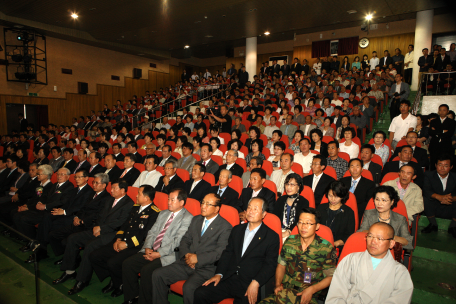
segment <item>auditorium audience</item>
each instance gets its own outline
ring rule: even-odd
[[[311,188],[314,194],[315,202],[317,208],[319,206],[325,193],[327,187],[334,179],[334,178],[324,173],[325,167],[326,169],[327,163],[326,159],[321,155],[315,155],[312,160],[311,171],[312,169],[312,174],[307,176],[303,178],[303,184]]]

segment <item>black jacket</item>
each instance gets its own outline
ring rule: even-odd
[[[315,189],[314,193],[315,203],[317,208],[319,205],[324,195],[325,195],[326,189],[331,182],[335,181],[335,179],[327,174],[323,173],[323,175],[320,179]],[[312,184],[314,176],[314,174],[307,176],[303,178],[303,184],[312,188]]]
[[[13,186],[16,181],[21,175],[22,174],[18,172],[18,168],[15,168],[13,171],[9,170],[8,171],[4,180],[0,185],[0,196],[6,195],[5,194],[5,192],[9,192],[9,189]]]
[[[76,206],[73,206],[65,210],[68,216],[71,214],[75,216],[82,220],[85,227],[89,229],[93,227],[95,221],[98,217],[105,207],[106,202],[111,201],[111,195],[107,191],[103,191],[98,195],[94,199],[94,194],[88,197],[79,208],[76,212]]]
[[[249,75],[247,71],[243,72],[240,72],[239,77],[239,82],[240,84],[244,84],[248,82],[249,78]]]
[[[232,172],[232,175],[235,175],[241,178],[244,172],[242,167],[239,165],[235,163],[229,170]],[[214,175],[215,179],[216,184],[217,183],[219,179],[219,175],[222,170],[226,169],[227,165],[228,164],[223,164],[225,165],[220,166],[218,170]]]
[[[423,171],[420,165],[412,161],[411,160],[408,164],[414,167],[416,177],[414,181],[421,189],[423,189],[424,177]],[[387,173],[394,172],[398,172],[400,171],[399,164],[400,166],[400,161],[388,161],[384,166],[382,173],[382,179]]]
[[[241,282],[243,293],[238,295],[241,299],[245,291],[252,280],[256,280],[261,286],[270,280],[274,275],[277,264],[277,260],[280,246],[281,238],[276,232],[263,223],[258,230],[242,256],[244,235],[248,224],[237,225],[232,230],[228,240],[228,244],[226,248],[223,252],[219,260],[215,273],[219,273],[223,275],[222,281],[228,279],[234,275],[237,275],[236,280]]]
[[[282,71],[284,76],[288,76],[291,72],[290,66],[288,64],[286,65],[282,65],[281,68]]]
[[[373,177],[373,180],[376,185],[378,185],[381,183],[382,175],[382,166],[378,164],[371,161],[368,168],[368,171],[370,171]]]
[[[123,162],[125,157],[122,153],[119,153],[116,157],[114,154],[116,161],[116,162],[121,161]]]
[[[415,146],[415,148],[413,151],[413,156],[417,161],[419,165],[419,166],[427,168],[429,168],[429,160],[427,155],[427,151],[425,149]],[[395,153],[391,156],[390,161],[397,157],[402,148],[400,147],[399,147],[393,152]]]
[[[82,170],[86,170],[88,172],[91,166],[89,162],[86,159],[78,169],[77,167],[78,167],[80,163],[78,163],[76,167],[75,169],[76,170],[71,173],[74,174],[75,174],[77,169],[77,171]]]
[[[126,181],[127,181],[128,185],[131,186],[132,186],[140,174],[140,172],[137,168],[133,167],[122,177],[121,178]],[[121,175],[124,173],[125,169],[123,169]]]
[[[152,203],[152,204],[147,207],[140,213],[138,213],[140,209],[141,205],[134,205],[127,219],[120,228],[116,235],[116,238],[126,242],[129,248],[135,248],[133,247],[141,248],[146,238],[148,232],[152,227],[155,223],[160,211],[158,207]]]
[[[235,208],[240,212],[241,211],[241,202],[239,199],[239,193],[233,189],[228,186],[223,193],[221,197],[222,204],[228,205]],[[213,193],[218,194],[219,187],[218,185],[216,186],[212,186],[209,191],[209,193]]]
[[[75,170],[78,165],[78,161],[77,163],[74,159],[71,159],[65,166],[65,161],[63,162],[62,163],[59,169],[62,168],[68,168],[66,169],[70,170],[71,174],[73,174]]]
[[[91,170],[93,171],[90,171],[90,167],[91,168],[90,166],[88,170],[89,174],[89,177],[93,177],[97,174],[100,173],[104,173],[106,170],[106,168],[102,166],[99,164],[95,166],[96,167]]]
[[[138,163],[142,164],[144,163],[144,159],[142,155],[137,152],[135,154],[134,152],[135,159],[135,163]]]
[[[64,205],[61,208],[65,210],[65,212],[66,216],[73,217],[74,213],[78,212],[82,207],[87,200],[91,199],[96,194],[90,185],[86,184],[80,191],[78,186],[70,190],[70,198],[66,200]]]
[[[108,172],[109,180],[111,183],[118,180],[123,171],[116,165]],[[104,173],[106,171],[105,169]]]
[[[430,153],[448,153],[453,155],[454,151],[452,147],[452,143],[451,139],[455,132],[456,122],[448,118],[441,122],[440,118],[436,118],[431,121],[429,128],[429,135],[431,136],[431,140],[429,145],[429,149]],[[447,132],[443,133],[444,130],[448,130]]]
[[[293,223],[294,224],[290,226],[289,230],[292,231],[297,224],[297,223],[299,219],[300,210],[301,210],[305,207],[309,207],[309,201],[305,198],[300,195],[296,198],[297,205],[296,206],[295,218]],[[283,221],[285,205],[286,204],[288,199],[288,195],[284,195],[279,198],[278,199],[274,207],[274,209],[273,213],[278,217],[282,224]]]
[[[343,204],[338,211],[339,211],[331,222],[328,221],[329,213],[329,208],[330,204],[329,203],[325,204],[321,204],[317,209],[320,213],[321,216],[320,223],[329,227],[333,233],[334,241],[342,240],[345,243],[349,236],[355,232],[355,219],[353,210],[349,207]]]
[[[156,187],[155,186],[156,191],[159,191],[168,194],[170,193],[172,189],[179,188],[185,189],[184,188],[185,185],[182,179],[176,174],[174,176],[168,184],[168,186],[165,186],[163,182],[163,180],[165,176],[160,177],[159,181]]]
[[[447,64],[451,64],[450,56],[447,54],[445,54],[443,61],[441,55],[439,54],[435,61],[434,68],[436,70],[440,72],[446,69]]]
[[[33,195],[26,203],[29,210],[36,210],[36,205],[38,202],[42,202],[42,203],[46,202],[47,198],[50,193],[51,189],[55,189],[53,183],[51,182],[47,183],[44,187],[42,187],[40,182],[38,182],[38,183],[33,191],[35,191]],[[37,190],[38,188],[42,188],[42,189],[39,193]],[[21,204],[22,206],[22,201]]]
[[[34,195],[35,191],[35,190],[39,185],[40,183],[36,177],[33,179],[29,178],[23,186],[19,188],[16,194],[18,194],[19,202],[23,202],[24,203]]]
[[[375,187],[375,183],[372,181],[361,176],[360,180],[356,187],[354,194],[356,198],[358,211],[358,219],[360,223],[366,207],[370,199],[372,198]],[[352,176],[348,176],[340,180],[346,187],[350,188],[352,181]]]
[[[301,64],[299,63],[294,63],[290,65],[291,71],[291,73],[295,72],[297,76],[298,75],[299,76],[301,72]]]
[[[209,193],[211,186],[207,181],[203,180],[199,181],[197,185],[194,188],[192,192],[190,192],[192,186],[194,181],[192,178],[184,183],[184,189],[187,193],[189,198],[192,198],[200,202],[201,202],[205,195]]]
[[[45,202],[41,201],[44,204],[46,204],[46,210],[50,212],[51,211],[55,208],[60,207],[67,203],[67,201],[71,199],[73,190],[74,190],[74,186],[71,181],[67,181],[57,188],[58,184],[59,183],[55,183],[51,189],[49,193]]]
[[[320,152],[320,153],[324,158],[328,158],[328,144],[325,142],[321,141]],[[315,150],[315,142],[312,141],[311,146],[311,150]]]
[[[380,69],[381,69],[385,68],[382,66],[386,65],[386,69],[389,65],[389,64],[393,64],[394,63],[392,57],[388,56],[386,59],[386,63],[385,61],[385,57],[381,57],[379,61]]]
[[[269,189],[265,187],[263,187],[260,191],[256,197],[263,198],[266,202],[268,206],[268,212],[272,213],[274,210],[275,205],[276,201],[276,196],[274,192]],[[252,197],[253,191],[253,189],[249,187],[242,189],[241,198],[241,206],[242,210],[240,211],[243,211],[247,210],[248,204],[248,203]]]

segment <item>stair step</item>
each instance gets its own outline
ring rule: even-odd
[[[418,258],[414,257],[413,262],[413,268],[411,275],[414,285],[414,292],[412,300],[412,303],[437,303],[442,304],[451,303],[455,303],[456,297],[456,290],[450,290],[443,288],[438,285],[440,283],[445,283],[456,287],[456,278],[454,275],[454,265],[442,262],[433,261],[423,258]]]
[[[439,230],[446,231],[448,230],[451,220],[447,219],[436,218],[437,223],[439,228]],[[420,217],[419,226],[421,227],[425,227],[429,225],[429,221],[427,217],[426,216],[422,216]]]
[[[417,246],[414,251],[413,254],[413,264],[415,258],[420,258],[429,260],[435,262],[443,262],[447,264],[451,264],[453,269],[455,269],[456,263],[456,253],[445,251]]]

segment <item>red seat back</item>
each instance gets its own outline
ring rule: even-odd
[[[239,214],[237,210],[233,207],[226,205],[222,205],[222,206],[219,213],[222,217],[230,223],[233,227],[239,224],[240,222]]]
[[[332,244],[334,247],[334,240],[332,232],[330,228],[322,224],[320,224],[320,228],[316,231],[316,234],[320,237],[326,240]],[[295,226],[291,233],[293,235],[298,235],[298,228],[299,227]]]
[[[386,174],[383,178],[381,182],[381,186],[382,185],[386,182],[392,180],[394,180],[399,177],[399,173],[397,172],[390,172]]]
[[[213,186],[215,185],[215,179],[214,175],[208,172],[206,172],[203,177],[203,181],[204,180],[208,182]]]
[[[133,201],[134,202],[136,203],[137,201],[137,197],[139,189],[137,187],[133,187],[129,186],[128,189],[127,194]]]
[[[155,195],[154,202],[155,205],[161,210],[167,210],[168,208],[168,194],[162,193],[164,192],[159,192],[157,191]]]
[[[361,175],[366,178],[372,181],[373,181],[372,173],[368,170],[362,170]],[[350,175],[350,174],[349,170],[347,170],[344,175],[343,177],[349,177]]]
[[[201,211],[200,202],[196,200],[191,198],[187,198],[185,206],[184,206],[186,210],[190,212],[193,216],[200,215],[201,213]]]
[[[282,247],[282,233],[281,222],[279,218],[275,215],[271,213],[267,213],[264,219],[263,218],[263,223],[273,230],[279,235],[280,241],[280,245],[279,254],[280,254]]]
[[[179,168],[177,168],[176,173],[184,182],[188,181],[190,178],[189,172],[183,169]]]

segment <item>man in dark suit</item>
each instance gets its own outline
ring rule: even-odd
[[[241,202],[239,199],[239,193],[227,185],[231,182],[232,176],[232,172],[224,168],[219,175],[219,185],[210,188],[209,193],[213,193],[219,195],[221,199],[221,203],[236,208],[240,212],[242,211],[242,207]]]
[[[155,196],[155,191],[153,187],[149,185],[142,185],[138,191],[137,204],[134,205],[128,217],[117,232],[113,241],[93,251],[90,255],[89,259],[92,267],[101,281],[110,275],[110,269],[115,269],[116,272],[121,272],[122,266],[122,262],[129,257],[137,253],[140,247],[143,244],[148,232],[156,221],[160,209],[152,203]],[[91,279],[92,273],[87,272],[85,277],[79,276],[83,281],[77,280],[74,286],[69,292],[70,295],[80,292],[87,286]],[[110,297],[117,297],[123,294],[122,285],[116,286],[110,284],[102,291],[105,293],[112,292]]]
[[[62,263],[60,269],[64,272],[59,278],[53,281],[54,285],[60,284],[71,278],[76,278],[77,281],[82,281],[92,273],[92,269],[89,257],[94,250],[104,245],[108,244],[114,239],[116,232],[129,216],[130,211],[134,204],[131,198],[127,195],[128,183],[121,179],[116,183],[112,184],[111,189],[112,198],[106,201],[104,208],[96,222],[93,228],[88,230],[71,234],[66,240],[66,245]],[[77,262],[80,251],[80,247],[84,247],[84,252],[78,274],[76,274]]]
[[[376,185],[379,185],[381,181],[382,177],[382,166],[376,163],[372,162],[372,159],[375,154],[375,149],[372,145],[368,144],[366,144],[362,146],[361,153],[359,158],[361,159],[363,163],[362,165],[364,170],[366,170],[370,171],[373,177],[373,180]]]
[[[168,160],[165,165],[164,168],[165,175],[161,177],[160,178],[158,183],[155,189],[158,191],[168,194],[174,189],[177,188],[181,188],[183,189],[185,185],[182,179],[176,174],[177,168],[177,162],[173,160]]]
[[[88,163],[89,162],[91,166],[88,171],[89,173],[89,177],[94,177],[96,174],[105,172],[105,168],[99,164],[99,162],[101,159],[101,154],[98,152],[93,152],[89,155],[88,159]]]
[[[88,171],[91,165],[90,164],[87,160],[87,151],[84,149],[80,149],[78,152],[78,158],[79,162],[74,171],[70,173],[74,174],[78,171],[80,170],[84,170]]]
[[[206,170],[205,166],[200,163],[196,163],[193,167],[192,172],[192,179],[186,181],[184,185],[184,189],[187,193],[188,197],[195,199],[200,202],[201,202],[204,197],[210,190],[211,184],[204,180],[203,179]]]
[[[323,172],[327,165],[327,159],[320,155],[317,155],[313,157],[311,168],[313,173],[314,174],[305,176],[303,179],[303,184],[312,188],[314,195],[316,207],[319,205],[325,193],[327,186],[332,182],[336,180]]]
[[[384,57],[380,58],[380,62],[379,63],[380,67],[382,70],[386,70],[388,68],[389,64],[393,64],[393,60],[388,50],[385,50],[384,53]]]
[[[75,170],[78,165],[78,164],[73,158],[74,154],[74,150],[70,148],[65,148],[63,151],[63,156],[64,160],[61,165],[59,169],[62,168],[67,168],[71,173],[75,172]]]
[[[32,197],[33,192],[29,185],[32,179],[36,179],[38,165],[35,163],[30,164],[26,161],[21,161],[18,165],[19,177],[14,182],[12,186],[5,194],[0,200],[1,209],[5,206],[16,205],[15,203],[20,200],[24,201]]]
[[[333,71],[339,72],[340,63],[337,59],[337,56],[333,56],[332,59],[331,63],[330,64],[330,71],[326,71],[330,73]]]
[[[235,163],[238,157],[238,152],[234,150],[229,150],[227,154],[226,160],[226,164],[220,166],[218,171],[214,174],[215,178],[215,180],[216,184],[219,178],[219,175],[222,170],[227,169],[232,172],[232,174],[242,178],[242,175],[244,172],[243,168],[239,165]]]
[[[134,155],[130,153],[129,153],[125,155],[124,162],[124,169],[122,173],[119,178],[122,179],[127,182],[129,186],[132,186],[140,174],[140,171],[136,168],[134,166],[135,162],[136,164],[136,159]]]
[[[63,254],[65,250],[65,246],[62,241],[72,234],[78,232],[90,230],[94,227],[96,221],[105,207],[105,202],[111,200],[111,195],[106,190],[109,180],[107,176],[101,173],[94,178],[93,189],[95,193],[94,195],[90,195],[82,204],[72,204],[66,207],[65,214],[73,221],[62,228],[51,230],[49,234],[49,241],[55,256],[59,256]],[[77,187],[76,190],[82,190],[90,192],[91,187],[87,184],[82,187]],[[54,263],[56,265],[61,265],[62,259]],[[88,176],[81,178],[84,180],[88,180]]]
[[[439,155],[444,153],[447,154],[454,155],[454,150],[451,139],[455,131],[456,124],[455,121],[447,117],[449,112],[449,108],[447,104],[443,104],[439,106],[439,118],[434,119],[430,122],[429,131],[429,135],[431,136],[431,140],[429,145],[430,159],[430,169],[434,171],[437,160]]]
[[[72,190],[74,189],[74,185],[69,180],[70,174],[69,169],[58,169],[57,176],[57,182],[51,188],[45,200],[41,199],[35,205],[34,209],[30,208],[27,211],[15,213],[13,217],[14,224],[17,230],[30,238],[35,238],[36,232],[35,224],[40,224],[48,213],[51,213],[52,210],[65,204],[71,197]],[[24,252],[32,250],[29,246],[25,246],[22,250]]]
[[[138,147],[136,142],[134,142],[130,141],[129,143],[128,141],[127,147],[128,153],[129,153],[133,154],[135,158],[135,162],[138,163],[143,164],[144,162],[143,156],[137,152]]]
[[[194,303],[194,291],[206,281],[213,276],[216,268],[215,265],[228,244],[228,240],[232,227],[230,223],[219,215],[221,204],[220,197],[214,194],[207,194],[204,198],[201,205],[201,214],[194,217],[187,231],[180,242],[179,249],[179,259],[174,263],[168,266],[162,267],[155,270],[152,275],[152,303],[166,303],[168,298],[168,286],[180,280],[186,280],[183,286],[183,293],[184,303],[190,304]]]
[[[413,151],[412,146],[406,145],[401,147],[401,152],[398,153],[399,161],[390,161],[385,164],[382,173],[382,179],[388,172],[399,172],[403,164],[408,164],[414,167],[416,178],[414,181],[422,190],[423,186],[424,178],[423,171],[420,165],[413,161],[412,160],[413,155]]]
[[[247,223],[235,226],[232,230],[228,240],[228,244],[219,261],[213,277],[207,281],[195,291],[194,298],[194,302],[200,304],[207,304],[218,303],[227,298],[235,298],[235,303],[249,303],[250,298],[256,299],[258,293],[259,287],[267,283],[274,275],[277,262],[281,239],[273,230],[263,223],[263,219],[267,213],[267,202],[261,198],[257,197],[250,200],[246,213]],[[250,233],[254,233],[254,238],[245,237]]]
[[[17,180],[21,174],[18,170],[18,160],[17,156],[14,154],[6,157],[6,165],[9,171],[4,180],[0,185],[0,197],[5,195],[10,192],[10,188],[15,185],[14,184]]]
[[[438,56],[435,61],[434,68],[435,70],[440,72],[447,68],[447,64],[449,64],[451,65],[451,61],[450,56],[446,54],[446,50],[445,48],[441,48],[439,56]]]
[[[185,83],[187,81],[190,79],[190,75],[186,73],[186,70],[183,70],[183,73],[181,75],[181,81]]]
[[[280,65],[277,62],[277,60],[273,60],[272,69],[272,74],[275,75],[276,73],[278,76],[281,69]]]
[[[429,233],[433,231],[438,231],[438,225],[436,219],[436,217],[447,219],[451,219],[448,231],[452,236],[456,238],[456,175],[454,172],[450,172],[453,167],[453,159],[454,155],[447,154],[443,154],[438,157],[435,171],[429,171],[425,172],[425,184],[423,190],[424,212],[429,221],[429,225],[421,231],[424,233]]]
[[[104,160],[105,165],[105,169],[104,173],[108,174],[109,178],[109,180],[111,183],[118,180],[121,175],[123,171],[116,165],[116,160],[114,155],[109,154],[108,156],[107,154]]]
[[[433,57],[428,55],[428,50],[429,49],[425,48],[422,50],[423,56],[420,57],[418,61],[418,64],[420,68],[419,72],[427,72],[429,68],[433,66]]]
[[[283,65],[281,66],[281,70],[284,76],[287,77],[291,72],[290,66],[287,64],[287,60],[283,60]]]
[[[269,76],[270,74],[270,72],[269,61],[265,61],[267,62],[264,62],[264,66],[261,68],[261,72],[262,72],[264,76]]]
[[[204,165],[207,173],[212,173],[215,177],[216,172],[219,170],[219,166],[216,162],[211,159],[212,152],[212,147],[208,144],[203,144],[202,143],[200,152],[201,160],[199,163]]]
[[[294,74],[295,76],[299,76],[301,72],[301,63],[300,65],[299,60],[298,58],[294,58],[294,62],[291,66],[291,74]]]
[[[244,87],[245,85],[249,80],[249,74],[246,70],[246,67],[244,66],[242,66],[242,70],[239,75],[239,85],[240,83],[241,87]]]
[[[375,186],[374,182],[362,176],[363,166],[362,161],[358,159],[351,159],[349,163],[349,168],[350,176],[342,178],[341,181],[346,187],[350,189],[350,192],[354,194],[356,198],[358,210],[358,216],[359,222],[361,222],[365,209],[369,201],[372,197]]]
[[[249,187],[242,189],[241,198],[241,206],[242,210],[239,214],[241,222],[245,221],[246,217],[246,212],[250,200],[255,197],[261,198],[265,200],[268,207],[268,211],[272,213],[276,199],[276,193],[263,186],[266,181],[266,173],[264,169],[259,168],[255,168],[251,170],[250,176]]]
[[[68,196],[63,205],[53,209],[48,209],[50,212],[45,213],[38,227],[37,236],[36,238],[41,245],[36,253],[37,260],[40,260],[48,257],[47,252],[47,246],[49,242],[51,231],[58,230],[65,228],[73,223],[74,213],[79,210],[88,199],[91,200],[95,193],[91,186],[87,184],[89,177],[87,171],[82,170],[75,174],[76,188],[70,189],[66,194]],[[27,263],[35,263],[35,255],[31,254],[26,262]],[[93,182],[98,186],[99,179]]]
[[[167,161],[170,160],[174,160],[177,164],[177,159],[171,155],[172,151],[172,150],[171,146],[167,145],[163,145],[165,146],[162,149],[162,157],[159,158],[159,166],[160,166],[164,167]]]
[[[414,131],[409,131],[406,136],[406,138],[407,144],[411,146],[413,151],[412,157],[416,159],[418,164],[423,168],[429,168],[429,161],[426,150],[417,146],[416,146],[418,134]],[[399,155],[397,154],[401,151],[402,147],[397,147],[390,159],[391,160],[392,160]]]
[[[301,66],[301,72],[304,71],[305,75],[308,75],[309,74],[310,66],[308,65],[308,61],[305,59],[303,59],[303,62]]]
[[[121,152],[122,146],[118,143],[117,142],[112,145],[113,154],[115,158],[116,162],[119,161],[124,161],[124,156]]]
[[[0,183],[4,182],[6,179],[9,173],[9,169],[7,167],[6,163],[6,159],[5,157],[1,157],[0,160]]]

